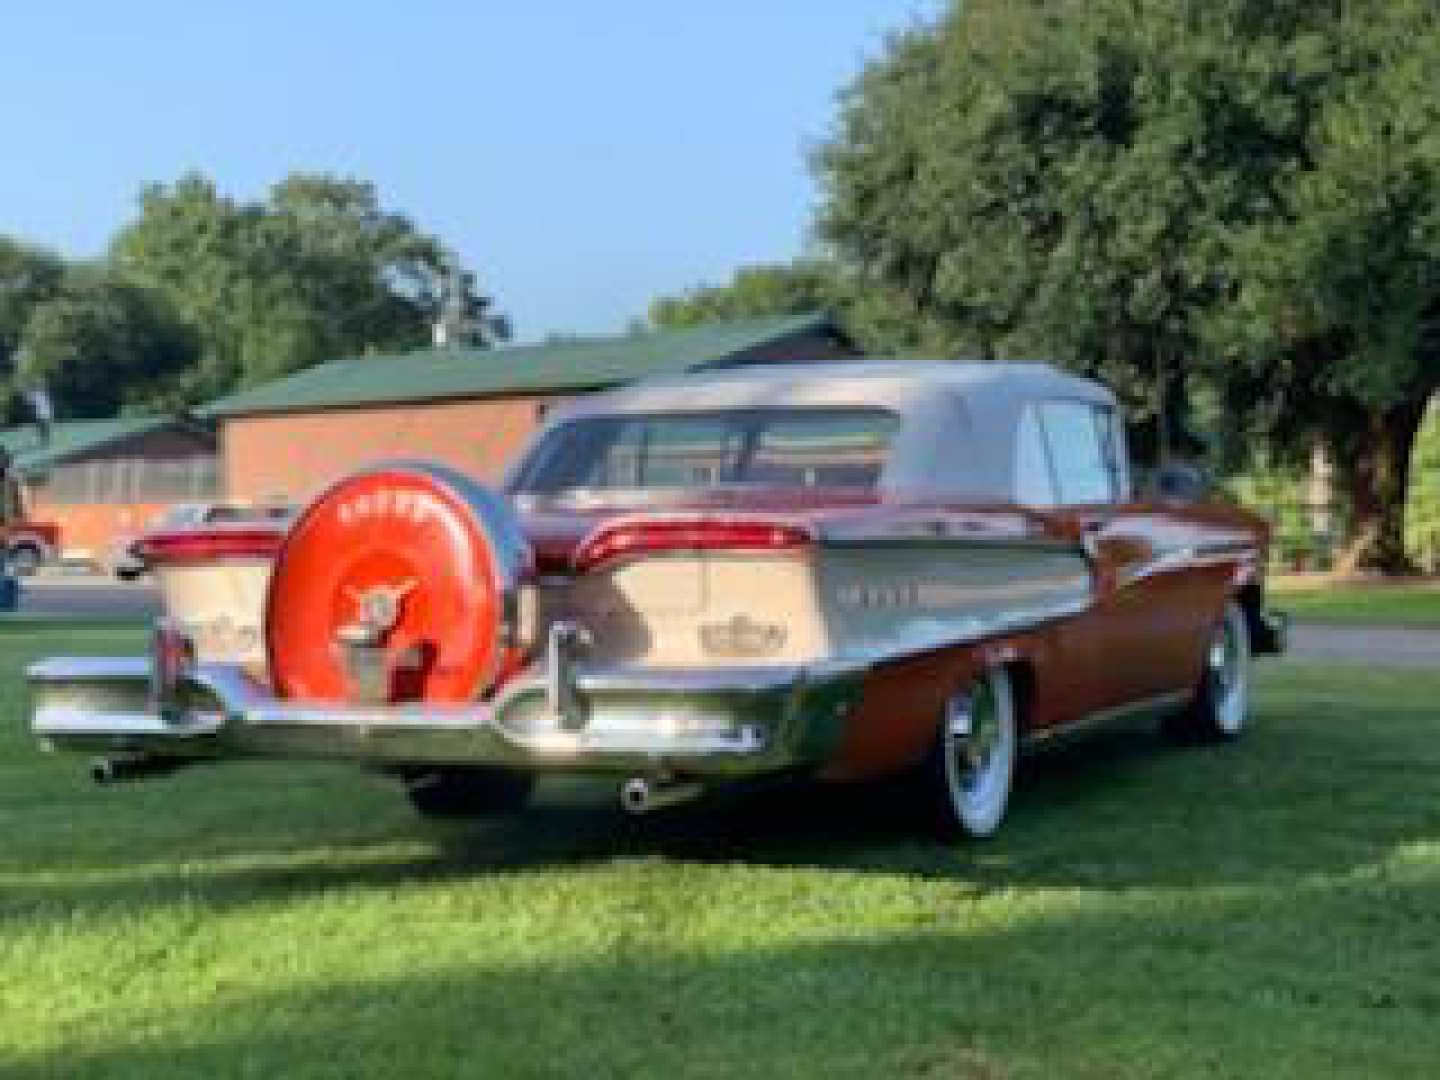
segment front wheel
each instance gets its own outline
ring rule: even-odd
[[[1004,668],[994,668],[980,674],[972,684],[955,693],[945,705],[936,742],[926,766],[928,792],[932,819],[942,837],[985,837],[995,833],[1004,817],[1013,784],[1018,742],[1017,720],[1012,683]]]
[[[418,767],[404,771],[401,776],[407,797],[417,812],[425,817],[447,819],[484,818],[518,813],[526,805],[534,787],[534,776],[506,769],[473,767]]]
[[[1201,680],[1190,705],[1170,723],[1170,733],[1193,741],[1216,742],[1233,741],[1243,734],[1248,719],[1250,663],[1251,655],[1248,623],[1244,610],[1237,604],[1229,601],[1208,643]]]

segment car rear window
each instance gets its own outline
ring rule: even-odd
[[[748,485],[782,488],[874,488],[882,472],[899,418],[879,408],[838,410],[742,410],[591,417],[574,420],[550,431],[532,452],[513,485],[516,492],[552,495],[570,491],[701,488],[724,485]]]

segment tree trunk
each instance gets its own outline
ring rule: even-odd
[[[1414,443],[1428,404],[1428,396],[1369,414],[1364,430],[1358,432],[1349,453],[1341,453],[1336,465],[1349,506],[1349,537],[1335,568],[1342,574],[1378,573],[1388,575],[1413,573],[1415,569],[1405,550],[1405,508]]]

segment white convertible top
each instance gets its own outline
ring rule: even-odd
[[[1046,400],[1082,400],[1104,409],[1116,408],[1115,396],[1100,384],[1040,362],[857,360],[853,361],[774,363],[645,380],[622,388],[580,397],[553,414],[545,430],[587,417],[741,409],[878,408],[895,413],[901,420],[880,485],[882,489],[938,492],[957,499],[1006,502],[1014,499],[1015,433],[1025,403]]]
[[[582,397],[565,410],[562,417],[738,408],[801,408],[864,404],[904,412],[908,403],[942,388],[963,394],[967,400],[998,405],[1005,400],[1029,401],[1038,398],[1071,398],[1112,405],[1114,396],[1100,384],[1064,372],[1045,362],[1014,362],[859,360],[851,361],[774,363],[644,380],[619,389]]]

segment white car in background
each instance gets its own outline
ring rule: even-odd
[[[187,502],[174,504],[151,520],[144,532],[124,538],[118,542],[110,561],[111,572],[121,580],[133,580],[148,572],[150,568],[143,551],[146,536],[158,531],[166,532],[222,524],[269,523],[288,522],[296,513],[296,507],[282,504],[264,504],[258,505],[229,502]]]

